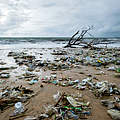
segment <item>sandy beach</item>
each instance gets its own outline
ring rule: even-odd
[[[27,88],[34,91],[35,95],[29,99],[24,103],[23,104],[28,110],[26,111],[25,116],[20,116],[22,117],[17,118],[17,120],[22,120],[26,118],[28,116],[38,116],[46,111],[44,106],[52,105],[56,103],[53,97],[53,95],[57,93],[58,91],[63,93],[64,91],[66,94],[77,95],[82,95],[82,98],[90,102],[91,112],[91,114],[86,118],[89,120],[112,120],[112,119],[107,113],[107,107],[101,105],[101,100],[109,99],[113,100],[115,96],[119,97],[119,95],[116,95],[112,94],[109,96],[96,97],[93,92],[93,91],[86,87],[84,90],[80,89],[77,89],[70,85],[68,85],[64,83],[64,85],[60,84],[54,84],[52,81],[51,83],[47,82],[42,82],[47,79],[45,77],[55,75],[55,80],[63,79],[63,83],[68,77],[72,81],[79,80],[79,82],[82,82],[82,80],[87,78],[91,78],[96,82],[107,81],[110,83],[115,83],[120,89],[120,79],[119,77],[115,77],[116,71],[108,70],[108,68],[113,66],[119,68],[120,64],[116,65],[114,63],[110,63],[107,65],[102,65],[98,66],[96,65],[92,65],[88,63],[83,63],[78,60],[78,57],[80,60],[80,56],[85,55],[85,54],[89,56],[90,54],[94,56],[95,54],[101,56],[102,53],[102,56],[106,55],[113,56],[113,54],[117,54],[118,56],[114,58],[118,58],[120,54],[120,52],[115,50],[109,50],[107,51],[101,50],[96,53],[95,51],[87,49],[77,48],[70,48],[66,49],[62,48],[41,48],[37,49],[33,48],[28,48],[26,49],[20,49],[19,51],[6,49],[8,50],[0,50],[1,55],[0,64],[1,62],[0,68],[8,67],[8,69],[3,70],[1,69],[0,72],[3,73],[9,73],[10,77],[6,78],[2,77],[0,79],[0,92],[4,91],[6,89],[12,88],[20,86]],[[72,57],[75,61],[68,64],[69,68],[66,67],[57,69],[58,68],[53,68],[46,66],[37,65],[33,70],[27,69],[29,68],[28,63],[24,61],[25,59],[30,60],[26,58],[24,58],[21,64],[17,64],[21,61],[16,62],[19,57],[19,53],[25,53],[29,56],[35,56],[35,60],[33,58],[31,63],[37,63],[37,61],[44,61],[44,64],[48,62],[48,66],[51,62],[57,63],[62,62],[59,64],[63,64],[67,61],[61,61],[61,59],[59,58]],[[9,115],[14,112],[14,103],[13,106],[6,108],[0,112],[0,120],[7,120],[9,119]],[[34,77],[25,77],[26,71],[27,71],[35,75]],[[33,84],[29,84],[30,81],[35,78],[36,80],[37,78],[37,82]],[[15,55],[8,56],[11,52],[18,54],[18,58],[15,58]],[[54,119],[51,116],[50,118],[46,118],[46,119],[50,120]],[[116,53],[113,53],[113,51],[116,51]],[[4,99],[2,98],[2,96],[0,100]]]

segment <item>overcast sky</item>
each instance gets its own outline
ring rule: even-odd
[[[91,32],[94,36],[107,37],[107,36],[112,37],[116,37],[120,36],[120,0],[0,0],[0,36],[71,36],[75,31],[83,29],[85,27],[93,25],[95,27],[94,28]]]

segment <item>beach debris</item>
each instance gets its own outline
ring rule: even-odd
[[[40,120],[36,117],[32,116],[28,116],[23,120]]]
[[[112,100],[101,100],[102,105],[106,106],[107,107],[108,107],[107,113],[110,115],[113,120],[120,120],[120,98],[118,97],[114,97],[114,100],[110,101]]]
[[[37,56],[29,54],[25,52],[9,52],[8,56],[14,58],[15,62],[20,68],[24,67],[23,71],[22,76],[20,74],[21,80],[27,81],[27,86],[32,85],[38,85],[35,83],[39,82],[39,78],[44,83],[52,84],[57,86],[68,87],[83,92],[83,90],[88,90],[92,92],[97,98],[100,97],[101,99],[105,96],[109,96],[113,97],[115,95],[120,95],[120,90],[116,84],[106,81],[108,80],[99,81],[98,77],[106,75],[109,71],[113,71],[109,73],[115,74],[117,80],[120,76],[119,72],[120,56],[119,51],[113,50],[112,53],[110,49],[102,50],[104,49],[91,50],[85,49],[87,50],[81,49],[76,50],[72,49],[68,50],[64,49],[61,50],[57,49],[58,50],[53,50],[52,54],[53,60],[41,60],[41,57],[37,58]],[[25,120],[48,119],[85,119],[89,118],[89,115],[91,115],[91,111],[90,102],[77,95],[75,96],[63,93],[62,93],[58,90],[57,94],[53,95],[54,101],[55,99],[55,104],[53,105],[49,105],[45,108],[46,112],[41,114],[39,117],[29,116]],[[1,88],[0,95],[0,108],[2,111],[11,106],[18,103],[19,101],[23,106],[23,102],[25,102],[34,95],[34,94],[33,90],[25,88],[26,87],[17,86],[19,87],[13,87]],[[119,114],[120,107],[119,100],[112,100],[108,99],[106,100],[101,100],[101,104],[107,107],[109,111],[108,110],[109,116],[113,111],[111,110],[115,110],[115,113]],[[67,71],[73,68],[77,68],[82,77],[76,78],[72,77],[72,78],[65,75],[60,76],[59,72]],[[93,74],[90,72],[86,70],[86,72],[81,68],[83,67],[86,69],[86,66],[93,66],[93,67],[97,72]],[[6,72],[1,72],[0,74],[0,78],[9,78],[11,74]],[[2,65],[2,68],[0,65],[0,71],[5,70],[9,70],[13,68],[11,67],[6,67]],[[48,75],[40,76],[42,75],[40,75],[42,70]],[[25,107],[24,109],[20,116],[24,116],[25,111]],[[47,84],[37,84],[41,87],[42,87]],[[1,87],[3,83],[4,83],[1,79],[0,81]],[[12,118],[11,119],[19,117],[17,116],[12,116]],[[98,75],[97,78],[93,75]],[[54,70],[54,73],[50,73],[53,72]],[[38,74],[35,73],[38,72]],[[84,75],[85,78],[83,78]],[[35,86],[30,86],[33,87]]]
[[[101,71],[95,74],[96,75],[101,75],[105,74],[104,71]]]
[[[91,50],[87,51],[79,50],[75,52],[71,52],[69,55],[70,51],[69,53],[66,49],[61,49],[59,50],[53,50],[53,53],[50,53],[55,56],[59,55],[59,57],[54,57],[54,60],[52,61],[48,60],[44,60],[36,59],[37,58],[33,55],[30,55],[24,52],[9,52],[8,55],[9,57],[13,57],[18,65],[23,65],[27,66],[28,71],[33,71],[38,67],[44,67],[45,69],[48,68],[48,69],[53,71],[62,70],[68,70],[72,68],[80,68],[80,65],[90,65],[98,67],[104,66],[108,65],[112,63],[112,64],[116,65],[119,60],[120,62],[119,58],[119,52],[115,51],[115,49],[113,53],[108,49],[105,51],[102,49],[98,49],[96,53],[96,50]],[[113,67],[109,67],[108,70],[112,69],[113,71],[114,67],[116,69],[116,67],[113,66]],[[113,56],[112,53],[118,54],[118,55]],[[97,74],[101,74],[103,73],[99,73]]]
[[[9,70],[11,68],[7,67],[0,67],[0,70]]]
[[[64,50],[65,51],[61,50],[57,51],[59,50],[53,50],[53,53],[50,54],[55,55],[67,55],[67,52]]]
[[[72,86],[74,88],[81,90],[83,90],[87,88],[91,90],[92,90],[92,91],[96,97],[109,96],[113,94],[120,95],[120,90],[115,83],[110,83],[107,81],[103,81],[99,82],[99,81],[94,82],[92,78],[93,77],[89,77],[82,80],[82,82],[79,81],[81,80],[71,80],[71,78],[67,77],[64,79],[63,78],[57,79],[58,78],[53,79],[52,77],[49,77],[49,79],[42,79],[42,82],[48,83],[50,84],[51,83],[55,85],[64,86],[62,87],[67,86]]]
[[[13,66],[9,67],[3,66],[4,67],[0,67],[0,71],[13,69],[14,69],[18,68]]]
[[[117,78],[120,78],[120,73],[116,73],[113,75]]]
[[[35,65],[33,61],[34,59],[35,61],[35,56],[29,55],[27,53],[23,52],[9,52],[8,55],[8,57],[13,57],[14,58],[16,63],[19,65],[26,65],[27,66],[29,71],[33,71],[35,69]]]
[[[24,112],[24,107],[22,103],[21,102],[17,102],[16,104],[15,102],[15,107],[14,114],[16,115],[21,113]]]
[[[117,68],[116,70],[119,74],[120,72],[120,68]]]
[[[36,79],[34,79],[28,82],[30,86],[31,85],[32,85],[38,82],[38,80]]]
[[[21,86],[20,87],[18,86],[19,87],[8,88],[1,92],[0,93],[0,108],[2,111],[7,108],[14,105],[14,103],[21,102],[25,102],[30,98],[33,96],[34,96],[34,94],[33,90],[31,90]]]
[[[21,102],[17,102],[16,104],[15,102],[15,109],[13,113],[11,115],[10,113],[9,119],[11,120],[21,117],[25,116],[25,111],[26,113],[27,109],[26,110]]]
[[[41,115],[37,118],[42,119],[48,118],[50,117],[46,114],[39,114]]]
[[[95,48],[93,47],[94,39],[90,42],[83,41],[85,40],[83,39],[84,37],[87,33],[89,31],[94,28],[93,27],[92,25],[91,27],[85,28],[84,27],[84,31],[83,29],[79,35],[79,30],[74,34],[72,36],[65,47],[65,48],[70,47],[77,46],[75,45],[85,44],[84,47],[89,48]],[[75,40],[76,35],[78,35],[78,36]]]
[[[61,94],[58,90],[57,94],[54,94],[53,97],[55,101],[58,101],[59,97],[60,99]]]
[[[109,108],[110,109],[114,107],[114,105],[115,101],[113,101],[106,99],[108,100],[101,100],[101,104],[104,105],[104,106]]]
[[[46,118],[50,118],[48,119],[55,117],[55,119],[72,119],[77,120],[81,118],[87,118],[85,117],[91,115],[91,108],[89,102],[85,102],[85,100],[83,99],[81,99],[81,101],[84,100],[82,101],[84,102],[79,102],[74,99],[77,97],[74,98],[70,95],[63,93],[59,92],[57,94],[53,95],[55,99],[56,103],[57,104],[47,106],[46,108],[45,106],[46,112],[44,113],[44,117],[42,113],[42,115],[40,115],[43,119]],[[59,94],[61,93],[61,95]]]
[[[2,61],[0,61],[0,65],[5,65],[6,63]]]
[[[4,80],[0,80],[0,84],[6,83],[6,81]]]
[[[3,73],[0,73],[0,78],[9,78],[10,76],[10,74],[5,72],[1,72]]]
[[[111,116],[113,120],[120,120],[120,111],[119,110],[111,109],[106,111],[108,112],[107,113]]]
[[[113,65],[112,67],[110,67],[109,66],[108,71],[116,71],[116,69]]]

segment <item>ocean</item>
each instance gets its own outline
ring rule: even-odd
[[[21,49],[26,48],[48,48],[63,47],[65,46],[70,38],[68,37],[15,37],[17,38],[13,37],[1,37],[0,40],[0,49],[19,49],[23,48]],[[120,38],[95,38],[94,37],[95,41],[95,42],[100,41],[101,44],[96,44],[97,46],[102,47],[106,46],[106,43],[108,47],[120,47]],[[87,42],[92,40],[93,38],[86,38],[85,39]]]

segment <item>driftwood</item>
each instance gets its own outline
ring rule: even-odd
[[[89,27],[89,28],[82,30],[82,31],[78,37],[76,39],[75,36],[79,34],[79,30],[71,37],[68,43],[65,47],[65,48],[70,47],[72,47],[76,45],[83,45],[83,43],[85,48],[90,48],[95,49],[94,45],[93,47],[94,43],[95,39],[94,39],[90,42],[86,42],[84,41],[84,37],[87,33],[91,36],[93,36],[89,33],[87,32],[89,31],[94,27]]]
[[[64,92],[58,100],[56,104],[54,106],[56,107],[63,98],[64,98],[65,92]]]

